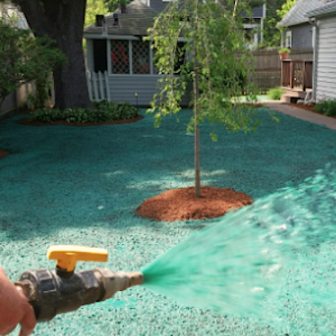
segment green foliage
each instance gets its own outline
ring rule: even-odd
[[[280,50],[279,48],[279,53],[290,53],[290,49],[286,48],[281,48]]]
[[[279,100],[281,99],[281,95],[285,94],[284,93],[284,90],[280,88],[274,88],[270,89],[267,93],[267,95],[273,100]]]
[[[248,94],[254,91],[253,87],[246,84],[247,75],[253,71],[253,63],[252,54],[244,37],[242,16],[234,14],[250,10],[245,2],[238,2],[237,8],[234,1],[227,1],[226,8],[222,4],[207,0],[200,2],[196,0],[183,0],[171,3],[165,11],[158,16],[148,38],[152,40],[155,53],[155,62],[159,73],[164,75],[161,80],[161,91],[155,95],[148,113],[154,113],[157,127],[160,123],[162,118],[168,114],[176,113],[181,110],[180,104],[183,96],[187,90],[187,83],[195,80],[195,69],[197,69],[199,94],[196,104],[200,112],[197,120],[191,119],[188,129],[192,130],[196,124],[206,121],[222,124],[229,131],[236,131],[240,130],[249,131],[255,129],[257,125],[255,121],[256,114],[253,106],[240,109],[236,106],[241,103],[237,98],[235,104],[223,103],[241,96],[243,90]],[[185,61],[176,69],[176,62],[182,53],[186,54]],[[183,35],[185,43],[182,48],[177,48],[179,38]]]
[[[6,96],[10,93],[14,91],[23,84],[34,80],[43,81],[50,73],[54,67],[67,61],[65,57],[57,48],[56,49],[52,40],[45,38],[34,38],[30,31],[17,28],[13,22],[0,18],[0,31],[1,29],[0,39],[0,105]]]
[[[277,47],[281,44],[281,29],[278,28],[277,25],[280,22],[281,18],[277,12],[277,11],[281,9],[282,5],[287,1],[285,0],[266,0],[266,17],[264,20],[263,38],[263,42],[266,48]]]
[[[327,116],[336,116],[336,100],[323,100],[315,104],[315,111],[319,113],[323,114]]]
[[[51,97],[50,95],[52,82],[51,81],[51,76],[45,76],[47,77],[42,77],[35,80],[35,92],[28,95],[28,100],[32,108],[32,109],[36,109],[45,107],[49,99],[50,102]]]
[[[117,104],[117,103],[105,101],[94,103],[95,107],[95,110],[80,108],[70,108],[62,110],[58,109],[50,109],[44,108],[36,110],[32,114],[32,120],[47,123],[62,120],[69,122],[82,123],[98,123],[111,121],[116,120],[122,120],[134,118],[138,116],[138,110],[130,104],[128,103]]]
[[[277,13],[281,19],[285,16],[294,5],[295,4],[297,0],[286,0],[286,1],[281,7],[281,9],[277,10]]]
[[[88,0],[87,2],[85,16],[85,20],[84,27],[91,25],[95,23],[95,17],[97,14],[104,15],[108,13],[109,13],[109,7],[105,0]],[[111,5],[112,7],[112,3],[111,1]]]

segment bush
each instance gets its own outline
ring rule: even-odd
[[[336,100],[324,100],[317,103],[316,103],[315,107],[315,111],[319,113],[323,114],[327,116],[336,116]]]
[[[281,48],[280,50],[279,48],[279,53],[290,53],[290,49],[286,48]]]
[[[42,108],[37,110],[32,113],[32,120],[47,123],[62,120],[69,122],[82,123],[99,123],[111,121],[116,120],[122,120],[134,118],[138,116],[138,111],[135,107],[128,103],[124,103],[118,104],[114,102],[103,101],[94,103],[95,109],[74,108],[70,108],[62,110],[58,109],[52,109]]]
[[[34,80],[41,81],[45,80],[54,67],[66,63],[66,57],[55,46],[55,42],[46,38],[35,38],[30,30],[17,28],[14,21],[5,19],[0,17],[0,81],[0,107],[6,96],[17,89],[23,84]]]
[[[274,89],[270,89],[267,93],[267,94],[271,99],[275,100],[279,100],[281,99],[281,95],[284,94],[284,90],[280,88],[272,88]]]

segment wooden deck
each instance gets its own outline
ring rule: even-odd
[[[292,101],[293,100],[304,99],[308,91],[311,91],[313,86],[313,60],[288,60],[282,60],[281,65],[281,86],[285,91],[284,100]]]

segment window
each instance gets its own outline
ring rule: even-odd
[[[133,74],[150,74],[150,51],[149,42],[137,41],[132,41],[132,58]]]
[[[129,41],[127,40],[111,40],[111,70],[112,74],[128,74],[130,73],[129,62]]]
[[[291,48],[292,46],[292,33],[291,31],[287,31],[286,33],[285,42],[285,47],[287,48]]]

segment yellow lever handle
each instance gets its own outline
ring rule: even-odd
[[[62,269],[68,272],[71,272],[75,270],[77,260],[78,261],[89,261],[106,262],[108,258],[108,252],[106,249],[98,248],[92,248],[83,246],[69,245],[57,245],[49,247],[47,254],[48,259],[57,260],[57,266]]]

